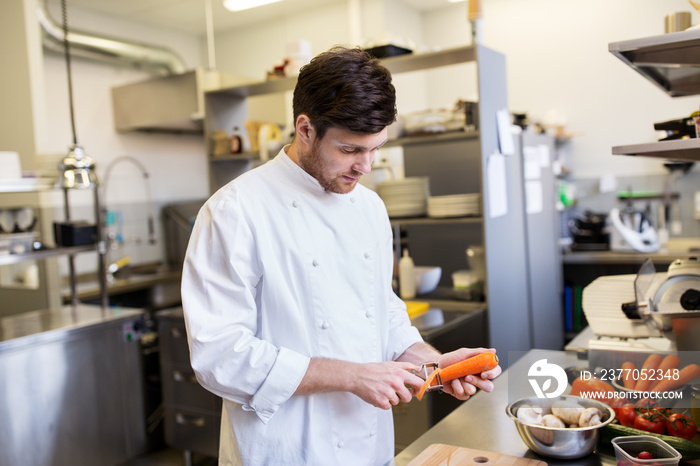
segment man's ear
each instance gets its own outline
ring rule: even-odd
[[[311,146],[316,137],[316,133],[315,128],[312,123],[309,117],[305,114],[302,114],[297,117],[296,124],[296,135],[303,144]]]

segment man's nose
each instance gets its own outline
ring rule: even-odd
[[[360,172],[364,174],[369,174],[371,171],[371,167],[373,159],[373,152],[369,151],[361,153],[353,168],[353,169]]]

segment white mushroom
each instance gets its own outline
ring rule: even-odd
[[[517,413],[517,418],[523,422],[529,424],[542,425],[542,413],[543,411],[541,407],[527,404],[523,404],[518,408]]]
[[[556,416],[551,414],[547,414],[542,417],[542,424],[547,427],[562,428],[566,428],[565,423],[561,419]]]
[[[579,423],[580,425],[579,419],[584,409],[580,404],[574,401],[566,400],[562,400],[556,401],[552,404],[552,413],[568,425]]]
[[[578,422],[581,427],[588,427],[597,425],[602,423],[601,416],[601,412],[596,408],[586,408],[581,414]]]

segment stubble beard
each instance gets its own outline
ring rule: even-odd
[[[302,168],[317,180],[322,187],[327,191],[340,194],[345,194],[351,192],[358,182],[350,183],[344,180],[342,176],[330,172],[329,164],[323,157],[319,148],[318,141],[314,141],[309,151],[302,154],[299,160]],[[362,174],[356,171],[352,171],[351,176],[359,178]]]

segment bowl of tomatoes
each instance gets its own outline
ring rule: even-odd
[[[617,437],[611,440],[615,451],[617,466],[670,466],[677,465],[683,456],[676,450],[664,441],[656,437],[644,435],[632,436]]]

